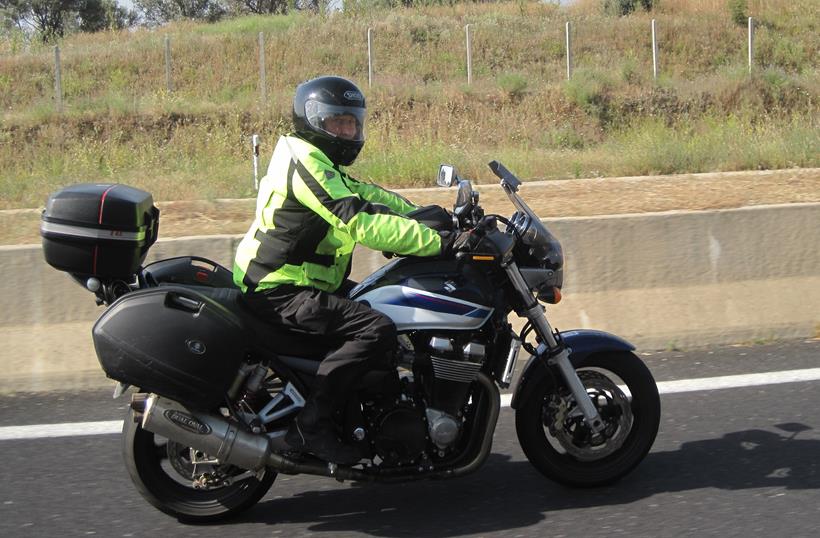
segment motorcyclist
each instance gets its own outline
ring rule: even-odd
[[[340,440],[331,414],[344,405],[356,381],[369,369],[388,366],[397,334],[392,320],[364,304],[346,299],[352,251],[356,243],[378,250],[404,255],[436,256],[449,246],[449,237],[404,216],[417,207],[403,197],[372,184],[361,183],[340,168],[353,163],[364,144],[365,100],[361,91],[350,80],[326,75],[298,85],[293,102],[294,133],[279,137],[266,175],[260,183],[255,219],[237,249],[233,272],[235,283],[244,291],[247,304],[260,316],[272,322],[324,338],[333,349],[320,364],[316,380],[308,400],[287,433],[286,440],[292,446],[335,463],[352,463],[361,459],[358,449]]]

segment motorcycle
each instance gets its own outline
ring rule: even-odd
[[[446,259],[403,257],[390,261],[353,288],[348,295],[391,317],[398,330],[393,367],[367,373],[336,415],[340,437],[359,447],[364,457],[355,465],[338,465],[294,450],[284,441],[286,430],[307,399],[319,364],[332,343],[258,320],[246,307],[228,269],[199,256],[172,258],[141,266],[158,233],[159,213],[148,193],[122,185],[75,185],[52,194],[42,216],[41,232],[46,260],[95,294],[97,303],[107,307],[92,329],[95,349],[104,372],[117,382],[115,397],[136,386],[121,435],[125,465],[139,493],[156,508],[185,522],[208,522],[236,515],[262,499],[279,473],[316,475],[360,482],[392,482],[459,477],[478,470],[488,457],[501,404],[500,390],[510,387],[521,349],[530,354],[512,394],[516,434],[527,459],[546,477],[572,487],[593,487],[612,483],[631,471],[649,452],[659,427],[660,403],[655,380],[630,343],[611,334],[589,330],[556,331],[550,326],[543,305],[559,302],[563,280],[563,255],[560,243],[519,195],[520,181],[496,160],[489,164],[516,210],[510,218],[485,214],[470,181],[459,177],[454,167],[442,164],[436,183],[443,187],[458,186],[453,212],[437,206],[423,207],[409,216],[439,230],[470,231],[456,253]],[[518,335],[507,317],[513,312],[527,320]]]

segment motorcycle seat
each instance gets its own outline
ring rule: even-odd
[[[326,338],[317,338],[315,334],[311,334],[294,330],[260,319],[245,303],[242,292],[237,288],[198,286],[185,286],[213,300],[237,316],[245,327],[253,333],[256,345],[275,354],[313,360],[319,362],[334,348],[333,343]]]

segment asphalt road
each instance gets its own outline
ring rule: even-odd
[[[512,409],[503,408],[489,461],[480,471],[461,479],[393,485],[363,485],[302,476],[280,476],[266,498],[236,520],[216,526],[186,526],[148,506],[133,488],[121,462],[119,435],[0,440],[0,536],[307,536],[451,537],[460,536],[730,536],[751,535],[814,536],[820,515],[820,380],[662,395],[662,425],[652,452],[633,473],[612,487],[590,490],[571,490],[547,481],[527,462],[516,441]],[[643,355],[658,381],[820,368],[820,340],[682,352],[665,352]],[[121,419],[126,399],[112,401],[107,390],[75,394],[54,393],[0,398],[0,427]]]

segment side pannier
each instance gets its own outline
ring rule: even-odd
[[[245,355],[247,343],[252,340],[238,316],[212,299],[193,289],[179,286],[161,286],[132,292],[118,299],[106,310],[93,327],[93,340],[100,364],[108,377],[138,387],[145,392],[153,392],[196,409],[211,409],[225,401],[225,396]]]

